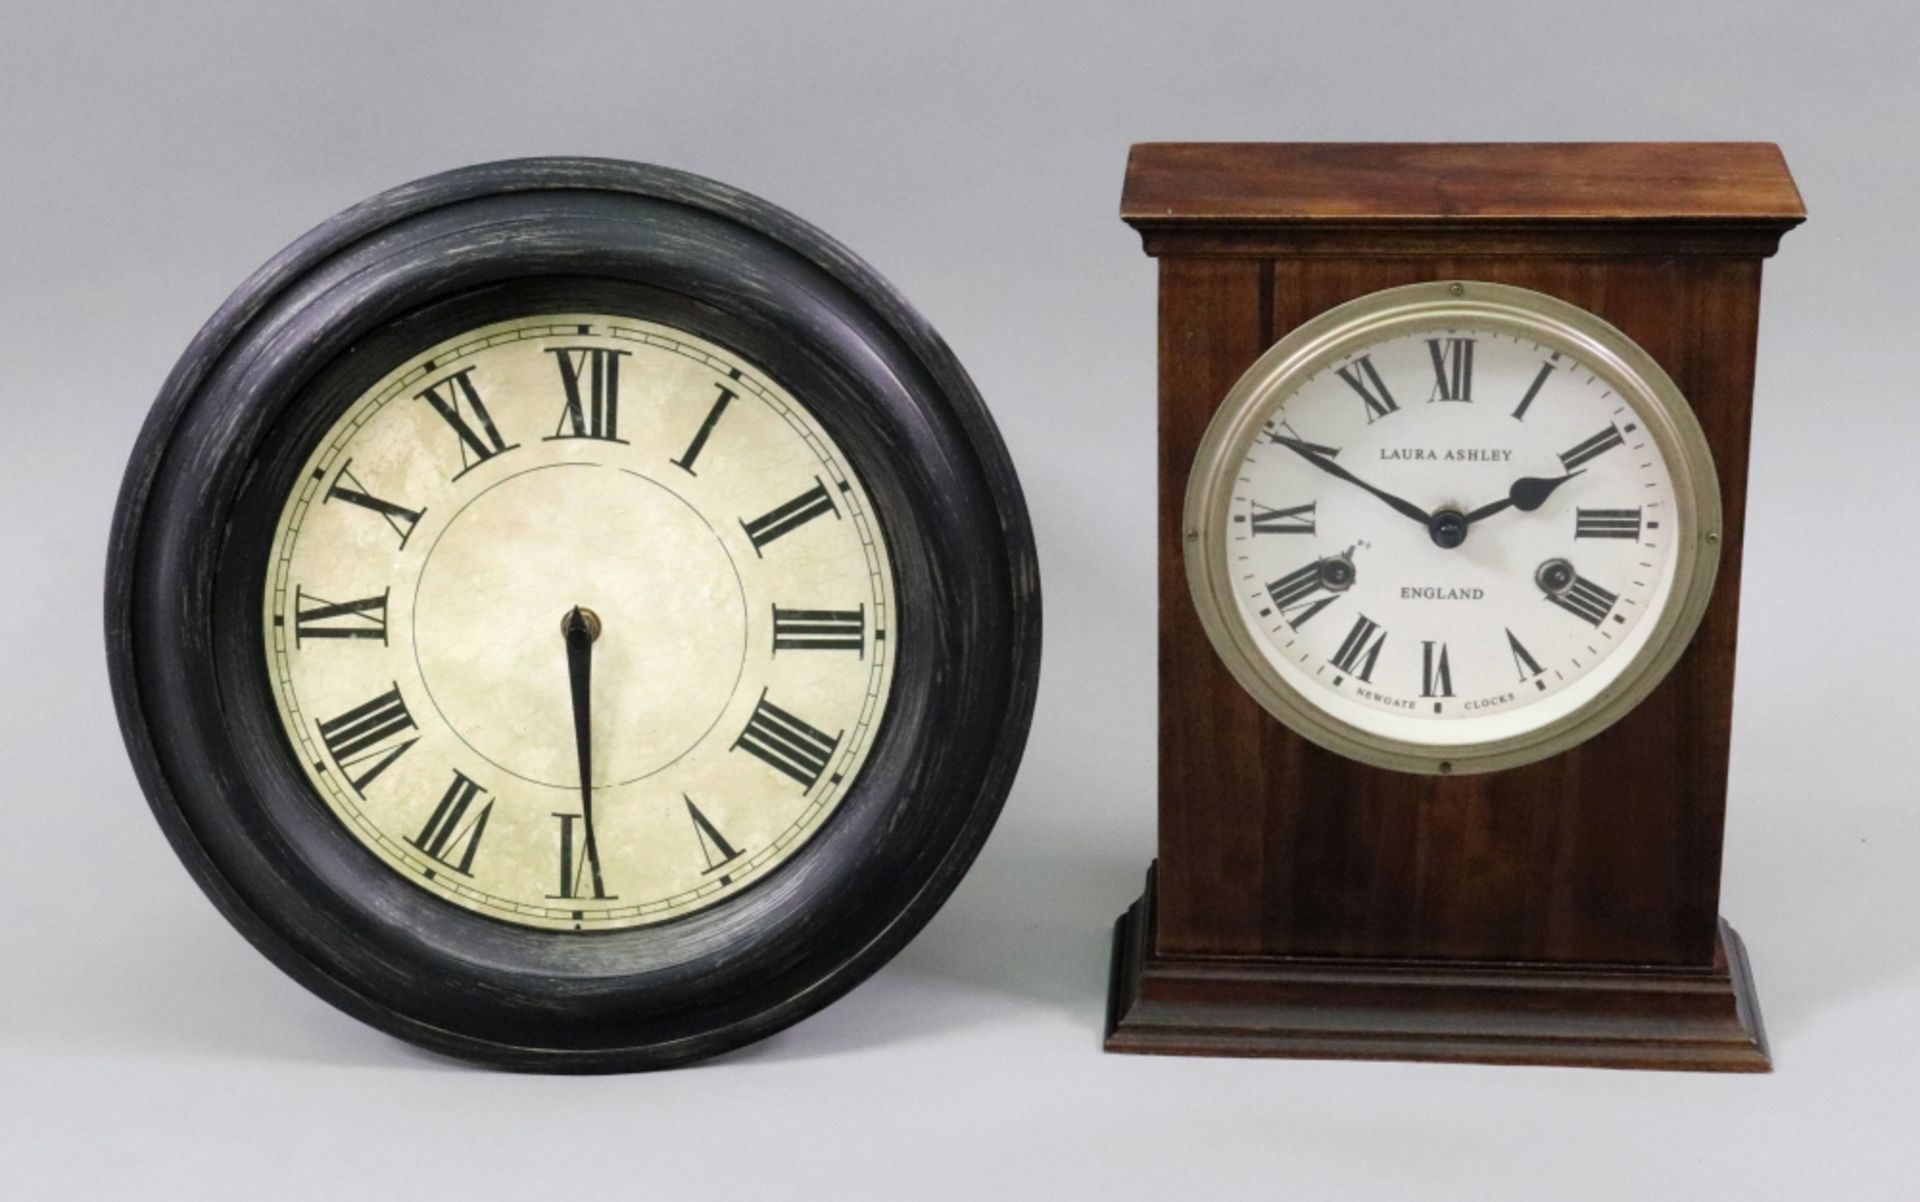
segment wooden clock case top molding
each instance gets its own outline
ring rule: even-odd
[[[1107,1044],[1114,1051],[1402,1058],[1764,1071],[1770,1064],[1743,947],[1717,914],[1761,262],[1805,213],[1778,149],[1770,144],[1143,144],[1132,149],[1121,212],[1159,262],[1160,851],[1144,897],[1118,923]],[[1220,399],[1263,351],[1286,332],[1332,307],[1386,287],[1453,278],[1532,288],[1583,307],[1618,327],[1662,364],[1692,404],[1717,462],[1723,511],[1720,573],[1698,634],[1673,671],[1636,710],[1589,741],[1540,763],[1478,776],[1418,776],[1369,767],[1313,745],[1270,717],[1216,656],[1187,593],[1181,505],[1197,447]]]

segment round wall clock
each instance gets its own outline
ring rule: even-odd
[[[1538,292],[1487,283],[1447,282],[1391,288],[1338,307],[1296,329],[1267,351],[1231,390],[1210,425],[1193,467],[1185,506],[1188,580],[1206,632],[1234,675],[1271,713],[1307,739],[1364,762],[1415,773],[1483,772],[1545,758],[1600,732],[1644,698],[1680,656],[1704,612],[1718,561],[1719,497],[1710,453],[1688,405],[1666,373],[1624,334],[1588,312]]]
[[[400,1037],[482,1062],[542,1070],[619,1070],[667,1066],[748,1043],[821,1008],[875,970],[926,923],[977,854],[1009,788],[1032,713],[1040,607],[1030,529],[1015,475],[984,406],[941,340],[883,280],[818,231],[752,196],[680,172],[599,160],[528,160],[458,170],[384,194],[325,223],[255,274],[201,332],[166,383],[128,468],[112,539],[107,602],[109,653],[121,723],[144,788],[178,854],[227,917],[277,964],[332,1003]]]

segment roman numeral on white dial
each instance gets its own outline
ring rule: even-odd
[[[1408,745],[1498,742],[1560,720],[1600,695],[1649,637],[1676,577],[1677,492],[1663,447],[1616,377],[1584,359],[1581,345],[1502,325],[1451,319],[1337,347],[1250,401],[1231,467],[1219,469],[1226,510],[1201,537],[1218,541],[1183,553],[1216,555],[1231,583],[1245,642],[1291,694],[1347,726]]]

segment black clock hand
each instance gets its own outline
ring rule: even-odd
[[[567,615],[562,626],[566,644],[582,806],[582,823],[584,830],[583,855],[592,877],[593,895],[597,898],[605,897],[595,838],[592,806],[591,703],[592,646],[599,633],[599,620],[576,605]]]
[[[1582,473],[1583,468],[1558,477],[1523,477],[1513,483],[1507,497],[1480,507],[1464,515],[1464,523],[1469,525],[1511,507],[1524,512],[1529,512],[1540,508],[1558,487]]]
[[[1377,497],[1396,511],[1424,525],[1430,525],[1432,517],[1418,506],[1367,483],[1329,459],[1316,454],[1313,445],[1286,436],[1272,435],[1273,441],[1292,450],[1317,468],[1337,478],[1355,485]]]

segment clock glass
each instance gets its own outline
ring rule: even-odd
[[[398,874],[448,901],[505,922],[558,930],[602,930],[658,923],[703,909],[766,878],[827,821],[860,772],[889,700],[896,605],[887,540],[860,478],[806,405],[748,360],[682,329],[613,314],[563,312],[487,324],[418,351],[350,403],[315,446],[280,514],[261,594],[267,667],[281,725],[314,789],[352,836]]]
[[[1533,292],[1481,284],[1397,289],[1335,311],[1276,346],[1227,398],[1196,467],[1189,503],[1190,574],[1217,645],[1278,714],[1350,754],[1420,771],[1476,770],[1538,757],[1593,733],[1656,681],[1691,630],[1675,631],[1704,598],[1714,520],[1712,468],[1684,401],[1652,360],[1596,317]]]

